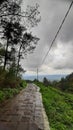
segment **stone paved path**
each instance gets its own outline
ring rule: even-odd
[[[0,130],[45,130],[49,130],[49,126],[48,129],[45,128],[44,125],[44,120],[42,112],[43,107],[42,102],[41,93],[40,95],[39,89],[36,85],[30,84],[26,87],[26,89],[24,90],[14,98],[4,105],[3,108],[0,108]]]

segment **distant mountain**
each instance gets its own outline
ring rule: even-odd
[[[65,78],[67,76],[65,75],[39,75],[38,77],[39,81],[43,81],[44,76],[45,77],[49,80],[52,81],[56,80],[60,80],[61,78]],[[32,80],[37,79],[37,76],[36,75],[32,76],[34,75],[30,75],[26,76],[28,75],[23,75],[23,79],[27,80],[31,80],[34,81]]]

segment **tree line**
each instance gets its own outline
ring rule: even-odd
[[[36,47],[37,43],[38,43],[39,39],[38,37],[32,35],[32,34],[29,30],[29,28],[31,28],[35,26],[37,26],[40,21],[39,13],[41,13],[38,10],[39,5],[37,4],[34,6],[27,6],[26,12],[22,11],[21,4],[22,4],[21,1],[16,0],[16,1],[5,0],[0,2],[0,82],[1,86],[5,84],[6,86],[6,81],[8,86],[10,80],[11,81],[16,81],[20,77],[21,73],[26,71],[22,68],[21,61],[21,60],[25,58],[25,55],[29,54],[27,53],[32,53]]]
[[[55,88],[59,89],[65,92],[68,92],[73,93],[73,73],[72,73],[68,75],[64,78],[60,78],[62,79],[59,81],[51,81],[49,80],[45,77],[44,76],[43,83],[46,87],[47,87],[51,86]]]

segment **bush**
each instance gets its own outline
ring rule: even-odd
[[[5,95],[3,91],[0,90],[0,101],[3,101],[5,99]]]
[[[15,88],[3,88],[5,87],[1,88],[0,93],[0,102],[1,102],[7,99],[11,98],[17,94],[24,88],[25,88],[27,84],[26,83],[23,79],[20,84],[21,85]]]
[[[27,84],[25,80],[21,80],[20,85],[23,89],[24,88],[28,85]]]
[[[4,82],[5,78],[7,72],[2,70],[2,68],[0,68],[0,88],[4,86]]]

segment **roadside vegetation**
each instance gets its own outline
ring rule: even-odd
[[[73,93],[73,73],[72,73],[68,75],[64,78],[60,78],[62,79],[59,81],[50,81],[45,77],[44,76],[43,83],[46,87],[51,86],[60,90],[64,92],[71,93]]]
[[[21,90],[25,88],[27,85],[26,81],[22,80],[21,80],[20,84],[18,84],[20,85],[14,88],[7,87],[9,88],[6,87],[5,89],[5,87],[1,88],[0,89],[0,103],[1,103],[6,100],[11,98],[18,94]]]
[[[58,89],[48,86],[46,87],[43,83],[39,82],[35,82],[35,84],[37,84],[40,88],[40,92],[42,93],[43,103],[45,108],[46,114],[47,112],[48,119],[50,123],[51,130],[73,130],[73,94],[72,94],[65,92],[62,91]]]
[[[39,17],[40,12],[38,11],[39,5],[37,4],[33,6],[27,6],[25,10],[26,11],[22,10],[22,1],[16,0],[1,0],[0,5],[0,102],[4,101],[5,100],[14,96],[15,95],[20,92],[20,90],[26,86],[26,82],[24,81],[22,81],[22,73],[25,73],[26,71],[22,66],[21,61],[23,61],[23,60],[27,54],[33,53],[34,49],[35,49],[37,44],[39,40],[39,38],[35,36],[31,33],[31,29],[28,29],[36,26],[37,26],[40,21],[40,15]]]

